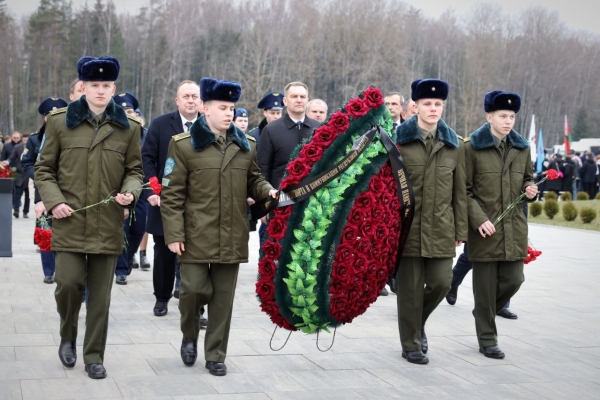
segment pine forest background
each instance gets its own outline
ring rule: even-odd
[[[261,118],[255,105],[266,92],[283,89],[287,82],[301,80],[309,86],[311,98],[323,98],[328,104],[331,112],[368,85],[380,86],[384,91],[399,91],[409,97],[412,80],[425,77],[445,79],[452,87],[443,118],[462,135],[467,135],[482,124],[483,93],[498,88],[521,93],[523,106],[515,128],[527,137],[533,112],[538,126],[543,128],[546,146],[562,143],[564,114],[569,116],[574,139],[600,136],[600,53],[600,36],[567,28],[557,14],[541,7],[533,7],[516,16],[505,15],[499,5],[482,3],[463,16],[448,12],[435,20],[400,1],[328,0],[151,0],[135,14],[117,13],[111,0],[90,0],[89,5],[77,10],[66,0],[41,0],[35,13],[19,18],[11,15],[4,2],[0,1],[0,133],[36,131],[41,123],[36,107],[43,98],[58,95],[68,100],[69,83],[76,77],[75,64],[82,55],[99,56],[109,54],[118,58],[122,66],[117,88],[137,95],[147,120],[176,108],[174,100],[177,83],[184,79],[198,80],[204,76],[239,81],[244,89],[240,105],[251,112],[251,127]]]

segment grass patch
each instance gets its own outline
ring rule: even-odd
[[[549,219],[544,213],[536,217],[532,217],[530,212],[529,215],[528,221],[532,223],[544,224],[549,225],[562,227],[573,228],[596,231],[600,231],[600,218],[597,217],[595,220],[590,223],[583,223],[578,216],[575,221],[568,222],[564,218],[562,212],[559,212],[553,219]],[[584,207],[591,207],[600,212],[600,201],[596,200],[588,200],[586,201],[574,201],[573,203],[579,211]],[[567,202],[559,202],[559,206],[561,207]],[[530,203],[529,207],[531,207]]]

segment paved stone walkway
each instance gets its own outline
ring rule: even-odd
[[[39,255],[32,244],[33,219],[18,219],[13,224],[14,258],[0,258],[0,399],[90,399],[94,398],[209,399],[380,399],[403,398],[474,399],[569,399],[600,398],[600,233],[532,225],[530,238],[545,253],[535,262],[526,267],[526,281],[512,302],[511,309],[520,316],[516,321],[497,318],[501,346],[508,356],[500,361],[484,358],[478,351],[472,314],[473,301],[469,274],[459,292],[457,305],[451,306],[444,301],[432,316],[427,326],[430,364],[426,366],[411,365],[402,359],[397,328],[395,296],[381,297],[366,313],[350,325],[339,328],[333,349],[323,354],[316,348],[315,337],[294,332],[284,350],[275,353],[268,348],[273,326],[259,308],[254,293],[257,258],[257,235],[251,237],[251,263],[242,266],[238,283],[227,363],[229,372],[226,377],[215,377],[208,374],[201,354],[195,367],[184,367],[179,355],[180,342],[178,300],[172,299],[167,317],[153,317],[152,273],[134,270],[127,286],[114,285],[106,357],[107,379],[95,381],[86,377],[81,360],[85,312],[81,312],[77,367],[64,369],[57,356],[59,320],[53,295],[54,285],[44,285]],[[282,343],[286,335],[278,330],[275,345]],[[322,346],[327,346],[332,336],[322,335]]]

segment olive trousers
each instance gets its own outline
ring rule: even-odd
[[[400,262],[396,279],[398,319],[401,345],[404,351],[412,351],[421,350],[421,334],[428,318],[449,292],[452,278],[452,258],[403,257]]]
[[[524,280],[524,261],[496,261],[494,262],[473,262],[473,287],[475,306],[475,321],[478,340],[480,348],[498,344],[495,318],[498,311],[502,309],[507,302],[517,293]]]
[[[86,328],[83,346],[83,359],[85,364],[102,364],[106,345],[110,303],[112,287],[117,255],[75,253],[65,252],[56,252],[56,263],[55,280],[56,284],[55,297],[60,318],[60,335],[63,340],[76,341],[78,332],[78,320],[84,289],[87,285],[89,299],[86,320]]]
[[[204,342],[205,361],[224,362],[226,357],[236,285],[239,268],[239,264],[233,264],[203,263],[199,264],[189,263],[182,263],[180,271],[181,279],[179,306],[181,317],[180,327],[184,338],[198,340],[200,328],[200,309],[207,304],[209,317]]]

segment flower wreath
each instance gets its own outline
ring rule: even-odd
[[[256,292],[262,308],[278,327],[310,333],[351,322],[355,317],[364,313],[377,296],[394,270],[400,227],[400,206],[397,194],[397,187],[385,148],[376,137],[350,167],[306,200],[274,210],[267,229],[268,238],[261,247]],[[393,137],[391,116],[384,105],[381,90],[370,87],[333,114],[326,124],[315,130],[311,139],[299,146],[292,154],[281,186],[282,190],[301,182],[304,178],[320,174],[342,159],[350,150],[354,141],[374,125],[380,125]]]

